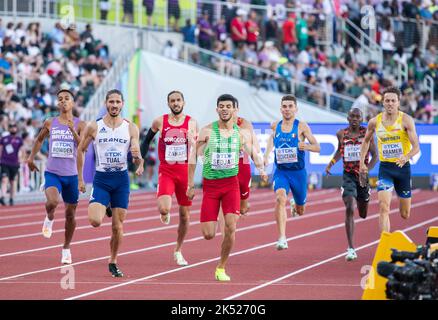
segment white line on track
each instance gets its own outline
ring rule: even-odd
[[[128,212],[128,219],[125,220],[124,225],[135,222],[146,221],[158,220],[159,214],[142,218],[131,219],[131,213],[138,212],[142,212],[151,211],[147,209],[134,209]],[[36,233],[26,234],[12,236],[0,237],[0,241],[6,240],[10,240],[28,237],[37,236],[41,236],[41,232]],[[306,206],[308,207],[314,205],[318,205],[322,203],[326,203],[335,202],[340,200],[334,197],[326,198],[317,202],[312,202]],[[266,204],[266,200],[258,200],[264,197],[258,197],[257,200],[250,203],[251,205]],[[95,228],[90,225],[84,225],[86,226],[75,227],[77,228],[74,230],[91,229]],[[195,210],[191,210],[191,215],[200,213],[200,208]],[[61,233],[65,232],[65,229],[61,229],[55,230],[51,233]],[[113,223],[110,222],[102,223],[100,227],[109,226]],[[171,218],[174,217],[178,217],[180,213],[170,213]],[[85,217],[77,217],[76,220],[80,220],[88,218],[87,216]],[[13,227],[19,226],[21,225],[10,225],[11,229]],[[41,222],[31,223],[41,225]],[[155,207],[154,209],[156,212],[157,210]]]
[[[301,273],[332,261],[345,256],[345,252],[339,254],[326,259],[314,264],[308,266],[287,274],[283,276],[270,281],[263,284],[225,298],[222,300],[232,300],[238,298],[255,291],[277,283],[281,281]],[[419,223],[414,225],[408,228],[403,229],[402,231],[407,232],[423,226],[438,220],[438,217]],[[376,244],[380,241],[378,240],[371,242],[361,246],[355,249],[357,251],[367,248]]]
[[[8,280],[21,277],[55,270],[64,268],[62,266],[58,266],[50,268],[43,269],[6,277],[0,278],[0,281]],[[117,256],[122,256],[132,254],[148,251],[165,247],[172,246],[176,244],[176,242],[171,242],[167,243],[144,248],[121,253]],[[323,211],[316,213],[311,214],[307,214],[303,216],[292,218],[288,218],[287,221],[306,219],[314,217],[328,214],[337,212],[341,209],[337,208],[334,208]],[[274,221],[253,225],[237,229],[237,232],[256,229],[263,227],[272,225],[277,222]],[[71,264],[71,266],[80,265],[109,258],[109,256],[104,256],[96,258],[82,261]],[[438,198],[436,201],[428,200],[414,204],[413,208],[420,205],[426,205],[438,201]],[[203,237],[194,237],[196,238],[186,239],[185,243],[191,242],[198,241],[203,239]],[[253,215],[266,213],[269,210],[260,210],[258,211],[254,211]],[[161,227],[160,230],[167,229],[172,227],[176,227],[176,225],[173,226]],[[377,217],[377,214],[368,218],[369,219]],[[40,250],[27,250],[30,252],[38,251]],[[334,227],[342,226],[345,224],[340,224]],[[265,246],[265,247],[276,243],[274,242]],[[391,213],[397,211],[395,208]],[[357,222],[365,221],[362,219]],[[309,233],[308,235],[313,235],[313,233]],[[295,237],[289,239],[295,240]],[[199,224],[199,222],[195,222],[197,223],[192,224]],[[300,237],[296,235],[297,239]],[[373,202],[377,203],[377,200]],[[325,231],[325,229],[319,229]],[[61,245],[55,247],[61,247]],[[157,230],[152,230],[151,232]],[[111,237],[107,237],[108,239]]]
[[[138,282],[155,278],[180,271],[192,268],[219,260],[220,256],[212,259],[205,260],[188,266],[177,268],[129,281],[97,290],[92,291],[68,298],[65,300],[75,300],[111,290],[121,287],[136,283]],[[340,224],[334,225],[307,233],[295,236],[287,239],[289,241],[306,237],[327,231],[343,227],[346,225],[342,223]],[[272,246],[276,243],[274,242],[269,243],[233,253],[229,256],[235,256]],[[343,253],[336,256],[305,268],[301,269],[303,272],[314,267],[346,255]],[[432,199],[413,204],[412,208],[418,207],[424,205],[438,202],[438,199]],[[410,230],[434,221],[438,220],[438,217],[437,217],[416,225],[412,227],[404,230]],[[369,217],[365,220],[359,219],[354,222],[361,223],[378,217],[378,213]],[[379,242],[377,240],[357,249],[362,249],[377,243]],[[389,212],[391,213],[398,212],[398,209],[394,209]]]

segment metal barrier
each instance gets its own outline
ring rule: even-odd
[[[330,111],[344,114],[348,112],[355,102],[355,98],[336,93],[332,93],[325,91],[319,86],[315,86],[308,83],[285,77],[278,73],[219,54],[188,43],[182,43],[177,60],[193,65],[204,68],[222,75],[247,81],[252,86],[280,92],[285,93],[292,93],[298,98],[316,106]],[[162,55],[162,51],[166,44],[166,42],[153,35],[148,33],[147,37],[145,49],[151,52]],[[380,108],[371,104],[363,106],[359,106],[364,114],[364,119],[367,115],[375,114]]]

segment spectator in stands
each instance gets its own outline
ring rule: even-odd
[[[231,4],[236,3],[236,0],[232,0],[226,1],[228,0],[221,0],[227,3],[222,6],[222,16],[225,18],[227,31],[230,35],[231,33],[231,23],[233,20],[237,15],[237,11],[239,8],[238,6],[234,6]]]
[[[278,40],[277,39],[278,34],[279,30],[278,26],[277,17],[275,13],[273,13],[271,17],[266,21],[265,26],[265,41],[272,41],[276,44]]]
[[[212,40],[214,36],[214,32],[211,25],[209,21],[209,15],[208,11],[204,11],[202,18],[199,21],[198,25],[199,29],[198,42],[200,47],[209,50],[212,48]]]
[[[283,23],[282,27],[283,45],[283,50],[287,50],[290,46],[295,45],[297,44],[297,40],[296,29],[295,20],[296,16],[294,12],[289,12],[288,15],[287,20]]]
[[[181,31],[183,35],[183,41],[187,43],[194,44],[196,43],[195,32],[196,27],[193,24],[192,26],[191,19],[189,18],[187,19],[186,20],[186,24],[181,30]]]
[[[111,2],[108,0],[101,0],[99,1],[100,9],[100,21],[101,19],[104,23],[106,22],[108,13],[111,7]]]
[[[164,49],[163,54],[166,57],[172,59],[177,60],[179,56],[179,52],[177,47],[175,46],[171,40],[168,40]]]
[[[168,21],[168,25],[173,27],[173,30],[178,32],[179,30],[179,22],[178,24],[180,17],[180,9],[179,0],[168,0],[167,3],[168,3],[167,7]],[[173,26],[171,23],[172,16],[174,21]]]
[[[143,0],[143,4],[145,8],[147,19],[147,24],[148,26],[152,26],[152,20],[154,9],[154,4],[155,0]]]
[[[248,45],[254,45],[254,46],[257,51],[258,46],[259,30],[259,28],[257,20],[257,15],[256,11],[252,10],[251,10],[249,14],[249,16],[246,22],[245,21],[245,26],[247,37],[246,41]]]
[[[123,0],[123,13],[122,22],[126,22],[125,21],[132,24],[133,22],[133,15],[134,7],[133,0]]]
[[[417,4],[417,0],[411,0],[411,2],[407,1],[402,3],[402,15],[409,20],[403,22],[404,34],[404,43],[405,47],[409,47],[413,45],[419,45],[419,31],[417,28],[417,23],[415,20],[420,20],[420,14],[419,9]]]
[[[87,55],[95,54],[95,41],[94,37],[92,33],[92,28],[90,24],[87,24],[86,27],[85,31],[81,33],[80,38],[80,42],[81,40],[84,44],[85,43],[84,49],[87,51]]]
[[[305,12],[301,10],[300,17],[297,21],[296,26],[296,31],[298,42],[298,48],[300,51],[305,49],[307,47],[308,43],[308,28],[307,21],[305,18]]]
[[[393,31],[392,33],[391,25],[389,20],[385,20],[385,25],[380,37],[380,44],[383,50],[384,62],[387,66],[388,65],[393,54],[395,49],[395,37]]]
[[[16,122],[10,122],[8,127],[9,129],[9,135],[3,136],[0,140],[0,157],[2,182],[1,183],[1,189],[0,204],[4,206],[5,204],[4,197],[7,193],[8,181],[10,186],[10,191],[9,204],[10,206],[14,205],[14,197],[16,189],[15,180],[17,174],[20,166],[20,162],[23,158],[22,152],[23,140],[18,134],[18,128]]]
[[[224,16],[221,16],[221,17],[218,22],[214,27],[215,37],[217,41],[225,42],[228,36],[227,32],[226,21]]]
[[[231,22],[231,38],[236,48],[238,47],[240,43],[245,43],[247,39],[247,35],[245,27],[245,23],[243,20],[246,13],[243,9],[238,9],[236,13],[237,15]]]

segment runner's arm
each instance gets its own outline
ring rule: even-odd
[[[90,143],[95,137],[97,130],[97,123],[94,121],[87,125],[85,129],[83,138],[79,144],[77,152],[77,165],[78,177],[79,183],[83,182],[83,175],[84,157]],[[82,192],[86,192],[83,188]]]
[[[331,174],[330,171],[332,166],[338,162],[341,157],[341,145],[343,138],[343,130],[338,130],[336,134],[338,141],[338,146],[336,151],[333,157],[327,166],[325,170],[325,171],[327,175]]]
[[[419,141],[418,136],[416,132],[415,124],[413,118],[409,116],[405,116],[405,121],[406,125],[405,126],[408,136],[410,142],[412,146],[412,148],[408,154],[406,155],[409,159],[416,155],[420,150],[419,145]]]
[[[267,142],[267,146],[264,155],[264,165],[267,166],[269,161],[269,157],[274,147],[274,141],[273,141],[275,133],[275,128],[277,124],[277,122],[273,122],[271,126],[271,133],[269,137]]]
[[[81,121],[78,125],[78,131],[75,130],[74,126],[74,122],[73,120],[69,120],[67,124],[70,131],[71,132],[76,143],[79,144],[80,142],[79,127],[83,121]]]
[[[368,172],[368,168],[365,164],[365,158],[367,154],[370,147],[370,143],[374,135],[375,130],[376,126],[376,119],[374,118],[369,121],[366,133],[363,141],[361,146],[360,155],[360,170],[363,174]]]
[[[368,170],[372,170],[377,162],[378,160],[378,156],[377,147],[373,138],[370,141],[369,153],[371,154],[371,160],[368,165]]]
[[[312,152],[320,152],[320,145],[317,141],[315,137],[313,135],[310,128],[307,123],[303,122],[299,122],[302,127],[304,137],[310,142],[307,145],[304,141],[300,142],[299,141],[299,146],[300,150],[306,150]]]
[[[40,150],[45,138],[49,136],[52,119],[47,119],[44,123],[42,128],[39,133],[32,148],[31,152],[26,162],[29,167],[30,171],[39,171],[39,170],[34,163],[35,156]]]
[[[130,149],[132,156],[134,164],[137,165],[137,169],[136,173],[139,177],[143,172],[143,164],[144,160],[141,156],[140,152],[139,139],[139,130],[136,124],[130,122],[129,131],[130,129]]]
[[[159,131],[160,127],[160,118],[158,118],[153,121],[151,128],[150,127],[145,138],[142,142],[140,148],[142,157],[145,158],[146,158],[147,153],[149,150],[149,146],[151,142],[154,138],[157,132]]]
[[[189,151],[188,160],[189,166],[193,163],[194,163],[196,167],[196,161],[197,153],[196,148],[199,130],[197,122],[192,117],[189,122],[188,139],[188,147]]]
[[[264,164],[263,159],[260,155],[260,154],[256,152],[255,147],[251,140],[247,140],[248,138],[241,133],[241,136],[242,146],[245,152],[250,155],[255,164],[256,167],[259,171],[260,175],[265,175]]]

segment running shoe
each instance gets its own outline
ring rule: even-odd
[[[71,252],[70,249],[62,249],[62,258],[61,263],[64,264],[71,264],[72,262]]]
[[[2,206],[6,206],[6,204],[4,200],[4,197],[0,197],[0,203]]]
[[[276,244],[276,249],[279,250],[283,250],[288,249],[288,247],[287,240],[285,239],[279,239]]]
[[[185,266],[189,264],[188,263],[184,258],[181,252],[179,251],[175,251],[174,254],[174,260],[176,261],[177,265],[181,266]]]
[[[55,220],[49,220],[47,216],[46,217],[44,221],[42,229],[42,233],[45,238],[50,238],[52,234],[52,229],[54,221]]]
[[[119,269],[115,263],[109,263],[109,270],[113,277],[123,277],[124,275],[120,269]]]
[[[105,213],[107,217],[112,217],[112,211],[111,207],[108,206],[106,209],[106,212]]]
[[[232,279],[225,273],[225,269],[221,268],[216,268],[215,275],[216,280],[221,281],[229,281]]]
[[[290,203],[291,216],[294,217],[298,216],[298,213],[297,212],[295,203],[294,198],[291,198]]]
[[[352,261],[356,259],[357,259],[357,255],[355,249],[353,248],[348,248],[347,250],[347,254],[345,258],[347,262],[348,261]]]
[[[168,225],[170,222],[170,213],[169,213],[165,215],[160,215],[161,222],[166,225]]]
[[[14,205],[14,201],[11,197],[9,200],[9,205],[12,206]]]

